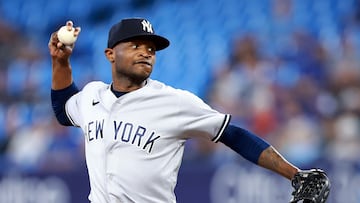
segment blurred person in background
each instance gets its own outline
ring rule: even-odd
[[[324,141],[324,134],[321,124],[323,109],[319,109],[317,104],[320,96],[328,94],[326,89],[329,85],[329,70],[327,53],[318,41],[309,34],[303,31],[292,32],[291,42],[288,46],[292,45],[291,52],[287,51],[279,55],[266,55],[259,51],[261,46],[256,35],[240,35],[233,43],[233,49],[228,61],[214,73],[214,81],[212,86],[209,90],[209,101],[214,107],[226,112],[235,112],[235,121],[248,125],[254,131],[266,137],[274,143],[284,155],[299,165],[304,166],[311,165],[322,156]],[[235,88],[227,88],[230,86]]]

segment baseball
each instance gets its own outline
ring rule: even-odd
[[[70,31],[68,30],[67,26],[63,26],[58,30],[57,34],[59,41],[65,45],[70,45],[74,44],[77,39],[77,36],[74,35],[75,30],[76,29],[72,27]]]

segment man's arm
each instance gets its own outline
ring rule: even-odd
[[[291,180],[298,171],[300,171],[299,169],[290,163],[284,158],[282,157],[280,153],[275,150],[272,146],[270,146],[264,150],[263,151],[260,155],[258,161],[258,165],[273,171],[285,177],[290,180]]]
[[[51,36],[48,44],[49,50],[51,56],[52,68],[52,75],[51,98],[52,106],[56,117],[60,124],[68,126],[72,125],[71,121],[67,116],[65,110],[65,104],[68,99],[79,91],[75,84],[73,83],[72,70],[71,71],[70,57],[72,53],[74,45],[66,46],[60,42],[57,36],[57,32],[54,32]],[[67,21],[66,25],[68,29],[72,29],[73,25],[72,21]],[[81,32],[79,27],[75,29],[75,33],[76,37]]]
[[[304,202],[312,202],[325,203],[329,195],[331,186],[330,181],[325,171],[319,169],[301,170],[290,163],[283,157],[269,144],[264,140],[248,131],[242,128],[232,125],[228,125],[219,140],[242,156],[246,159],[265,168],[275,172],[288,179],[291,180],[291,184],[294,189],[291,195],[292,197],[290,201],[291,203]]]
[[[55,32],[51,35],[50,40],[48,46],[51,57],[52,65],[52,89],[54,90],[58,90],[63,89],[70,86],[72,84],[73,80],[70,62],[70,57],[72,53],[74,45],[70,46],[66,46],[60,42],[59,41],[57,36],[57,32]],[[69,20],[66,24],[69,29],[73,28],[73,23]],[[79,35],[80,31],[80,27],[76,27],[78,28],[75,28],[75,35]]]
[[[299,169],[290,163],[277,152],[271,145],[261,138],[246,130],[242,128],[232,125],[228,125],[224,132],[224,134],[220,137],[219,141],[223,143],[235,151],[246,159],[265,168],[273,171],[291,180],[298,171],[300,171]]]

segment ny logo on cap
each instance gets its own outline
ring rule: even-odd
[[[147,32],[153,33],[153,31],[152,26],[150,22],[146,20],[144,20],[140,23],[142,23],[142,27],[144,27],[142,29]]]

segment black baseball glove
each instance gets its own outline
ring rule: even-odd
[[[313,169],[309,170],[304,170],[296,173],[292,180],[291,179],[294,190],[292,193],[292,198],[289,203],[296,203],[300,201],[304,203],[325,203],[327,199],[330,192],[330,183],[329,179],[324,171],[320,169]]]

